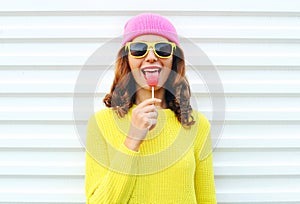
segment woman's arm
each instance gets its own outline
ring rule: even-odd
[[[89,121],[88,126],[87,134],[86,157],[86,174],[85,183],[87,204],[126,203],[129,199],[135,184],[136,178],[134,175],[130,175],[130,171],[136,171],[137,167],[137,163],[136,156],[140,153],[130,150],[123,144],[118,148],[114,149],[110,146],[108,144],[103,137],[96,120],[95,116],[92,116]],[[113,155],[109,155],[109,152],[113,152]]]
[[[217,203],[216,200],[215,186],[214,181],[213,163],[212,152],[208,157],[203,160],[197,159],[196,163],[195,182],[195,187],[197,202],[199,204],[213,204]]]
[[[213,204],[217,203],[216,198],[215,185],[214,180],[213,161],[212,148],[210,132],[210,124],[206,117],[200,114],[200,124],[195,146],[195,153],[196,165],[194,181],[195,181],[195,188],[197,203],[200,204]]]

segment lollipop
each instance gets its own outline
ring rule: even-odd
[[[155,70],[157,71],[153,71],[149,72],[150,71],[145,72],[145,77],[147,81],[147,83],[152,89],[152,98],[154,98],[154,87],[157,86],[158,82],[159,75],[159,71]]]

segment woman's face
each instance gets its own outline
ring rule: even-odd
[[[157,90],[163,86],[167,80],[172,68],[173,56],[169,58],[161,58],[155,55],[152,46],[146,56],[142,58],[135,58],[132,56],[128,55],[129,65],[132,72],[134,78],[138,86],[145,88],[150,90],[151,87],[147,84],[147,77],[151,76],[158,77],[158,83],[155,89]],[[156,35],[142,35],[133,39],[132,42],[169,42],[166,38]]]

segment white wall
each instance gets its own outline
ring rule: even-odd
[[[0,1],[0,185],[0,203],[84,203],[84,149],[81,145],[74,128],[72,108],[74,86],[80,69],[87,59],[101,44],[114,37],[120,36],[124,24],[128,18],[142,11],[153,11],[166,16],[175,24],[180,35],[191,39],[203,50],[217,67],[224,86],[226,99],[226,123],[222,137],[214,154],[214,165],[218,203],[246,204],[251,203],[300,203],[300,54],[300,2],[295,0],[278,1],[264,0],[243,1],[237,0],[215,1],[160,1],[71,1],[63,0],[43,1],[31,0],[21,1]],[[206,112],[209,108],[209,101],[206,93],[195,90],[199,97],[199,110]],[[98,95],[103,96],[104,92],[99,91]],[[83,126],[87,121],[81,121]]]

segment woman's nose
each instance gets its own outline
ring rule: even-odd
[[[146,56],[145,60],[149,62],[157,61],[157,57],[154,52],[153,48],[150,48],[149,51]]]

